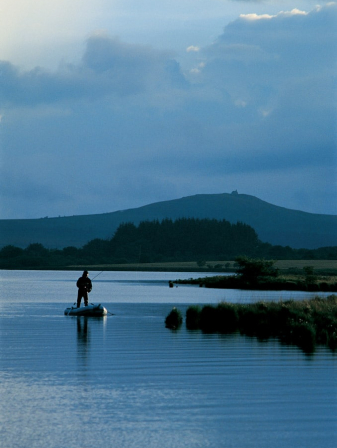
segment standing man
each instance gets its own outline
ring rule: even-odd
[[[78,280],[77,283],[78,291],[77,304],[77,308],[81,307],[80,306],[82,297],[84,298],[84,305],[88,307],[88,293],[90,293],[92,289],[92,284],[90,278],[88,277],[89,273],[85,270],[82,275]]]

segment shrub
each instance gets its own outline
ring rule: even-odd
[[[165,320],[165,326],[168,328],[172,329],[176,329],[180,327],[182,323],[183,319],[181,313],[178,309],[174,307],[171,311],[167,316]]]
[[[259,302],[251,304],[232,304],[224,302],[216,306],[206,305],[201,308],[197,306],[190,306],[186,312],[186,325],[188,329],[200,329],[207,333],[229,333],[239,330],[244,334],[264,339],[274,336],[285,343],[294,344],[301,348],[304,352],[309,353],[314,351],[316,343],[323,344],[333,350],[337,350],[337,295],[332,295],[326,298],[318,297],[309,300],[297,301],[292,300],[276,302]],[[166,325],[170,328],[177,328],[182,320],[178,310],[174,308],[166,320]]]
[[[236,263],[238,264],[237,273],[240,276],[242,281],[249,283],[256,283],[259,277],[278,277],[278,269],[273,266],[275,262],[261,259],[253,259],[245,256],[241,256],[236,258]]]
[[[290,326],[291,338],[291,342],[296,345],[303,349],[303,351],[310,353],[314,351],[316,340],[316,332],[315,327],[311,324],[307,322],[301,323],[294,323]]]
[[[228,303],[220,303],[217,308],[218,322],[218,331],[222,333],[230,333],[236,331],[238,326],[239,318],[238,312],[236,306]]]
[[[191,306],[187,309],[186,314],[186,324],[187,328],[191,330],[200,328],[200,320],[201,310],[200,306]]]
[[[201,330],[207,333],[210,333],[217,332],[218,328],[218,318],[216,310],[213,306],[209,305],[207,305],[202,308],[200,315],[200,326]]]
[[[308,285],[312,285],[313,284],[317,281],[317,277],[314,273],[314,268],[311,266],[305,266],[304,265],[303,270],[305,274],[305,281]]]
[[[258,309],[256,306],[248,306],[250,305],[242,307],[240,311],[240,332],[252,336],[257,335],[259,331],[259,327],[264,324],[265,324],[266,320],[266,311],[262,309]]]

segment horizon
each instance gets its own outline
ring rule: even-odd
[[[158,202],[199,194],[216,194],[220,191],[231,191],[232,186],[280,207],[317,214],[337,215],[336,155],[337,151],[335,64],[337,56],[337,2],[322,2],[318,6],[314,0],[246,0],[191,0],[135,1],[53,0],[14,0],[2,5],[0,39],[0,219],[35,219],[46,216],[62,216],[110,213],[105,210],[126,210]]]
[[[190,195],[177,198],[173,198],[162,201],[157,201],[135,207],[131,207],[126,209],[121,209],[110,211],[103,212],[99,213],[93,213],[73,215],[53,216],[41,216],[33,218],[6,218],[4,219],[0,218],[0,221],[9,220],[30,220],[53,219],[67,218],[74,217],[89,216],[106,214],[110,214],[132,210],[134,210],[164,202],[179,201],[179,200],[195,196],[216,195],[221,195],[225,194],[230,195],[243,195],[252,197],[257,199],[261,201],[277,207],[284,208],[291,211],[301,212],[310,214],[319,215],[333,216],[337,216],[337,214],[317,213],[307,212],[303,210],[299,209],[293,209],[276,204],[262,199],[256,196],[246,193],[234,192],[238,190],[235,190],[229,193],[225,192],[219,193],[198,193]]]

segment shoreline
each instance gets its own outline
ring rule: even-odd
[[[311,299],[298,302],[292,300],[273,302],[259,302],[251,304],[242,304],[222,302],[217,305],[192,305],[187,309],[185,318],[186,328],[190,331],[201,331],[205,333],[212,333],[225,334],[238,333],[263,340],[267,340],[271,338],[276,338],[282,343],[299,346],[305,353],[310,354],[314,352],[317,345],[323,345],[335,352],[337,348],[337,295],[331,295],[325,298],[317,296]],[[173,308],[165,321],[166,328],[177,331],[182,324],[183,318],[179,309]]]
[[[329,276],[315,275],[315,279],[306,279],[304,275],[292,275],[281,275],[277,277],[258,277],[253,281],[248,281],[243,279],[238,275],[219,275],[194,279],[186,279],[184,280],[178,279],[172,282],[172,284],[179,285],[184,285],[188,284],[195,285],[202,287],[220,289],[230,289],[264,291],[268,290],[273,291],[280,291],[284,290],[291,291],[326,292],[337,293],[337,276]]]
[[[0,270],[43,270],[66,271],[70,270],[74,271],[87,269],[93,271],[129,271],[152,272],[183,272],[210,273],[235,274],[236,269],[234,260],[229,260],[219,261],[206,261],[205,265],[200,266],[197,261],[181,262],[165,262],[143,263],[113,264],[92,264],[92,263],[76,265],[58,266],[53,265],[27,266],[4,265],[0,267]],[[274,264],[275,268],[279,269],[281,275],[288,274],[295,275],[299,275],[303,274],[303,267],[308,266],[312,266],[316,275],[323,275],[332,276],[337,275],[337,260],[276,260]]]

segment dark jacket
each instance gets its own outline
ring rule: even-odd
[[[79,278],[77,282],[77,287],[78,287],[80,291],[85,291],[90,292],[92,289],[92,285],[91,280],[87,277],[83,277],[83,276]]]

